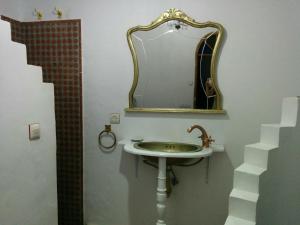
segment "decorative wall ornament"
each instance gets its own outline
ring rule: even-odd
[[[55,7],[53,13],[58,17],[56,18],[61,19],[63,14],[62,10],[57,8],[58,7]]]
[[[38,20],[41,20],[43,17],[43,13],[35,8],[33,14]]]

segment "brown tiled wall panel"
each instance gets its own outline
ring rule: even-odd
[[[28,64],[42,66],[44,82],[49,82],[54,83],[56,124],[57,148],[57,179],[58,201],[58,217],[59,225],[83,225],[83,194],[82,157],[83,153],[82,126],[82,76],[81,53],[81,25],[80,20],[47,21],[37,22],[20,22],[3,16],[2,19],[10,21],[12,30],[12,40],[21,43],[26,44]]]

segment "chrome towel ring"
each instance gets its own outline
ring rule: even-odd
[[[107,149],[109,149],[113,148],[116,144],[116,136],[112,130],[111,129],[111,125],[105,125],[105,129],[99,133],[98,138],[98,142],[100,147]],[[102,139],[104,136],[108,136],[112,137],[113,141],[113,144],[108,146],[107,145],[103,145],[102,140]]]

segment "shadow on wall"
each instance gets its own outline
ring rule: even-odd
[[[193,225],[223,225],[226,219],[228,210],[228,197],[232,187],[233,168],[227,155],[223,153],[215,153],[211,158],[210,162],[209,179],[209,183],[206,185],[206,160],[203,161],[199,164],[191,167],[174,167],[175,172],[179,180],[179,184],[174,187],[171,195],[167,200],[166,217],[165,217],[167,224],[178,225],[186,224]],[[127,179],[129,187],[128,202],[129,225],[151,225],[156,224],[157,215],[156,208],[156,191],[158,170],[143,163],[142,158],[138,160],[136,156],[127,153],[122,151],[120,166],[120,171]]]

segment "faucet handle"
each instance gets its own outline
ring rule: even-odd
[[[212,142],[215,142],[215,140],[211,138],[211,136],[204,138],[202,138],[203,146],[207,148],[209,147]]]
[[[210,144],[213,142],[215,142],[215,139],[211,139],[213,138],[210,136],[208,138],[209,145]]]

